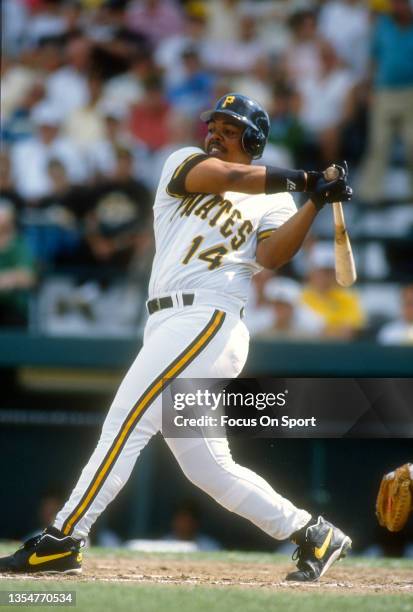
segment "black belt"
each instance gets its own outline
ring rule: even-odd
[[[160,298],[155,298],[147,302],[147,308],[149,315],[161,310],[173,307],[174,305],[172,298],[173,297],[168,296]],[[182,294],[182,301],[184,306],[189,306],[193,304],[194,300],[194,294]]]

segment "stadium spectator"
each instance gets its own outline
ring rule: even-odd
[[[25,201],[17,192],[13,183],[11,173],[11,165],[9,156],[7,150],[0,151],[0,206],[8,205],[15,210],[17,216],[18,218],[25,205]]]
[[[383,197],[383,182],[396,134],[404,141],[406,162],[409,171],[410,193],[413,193],[413,63],[412,59],[413,49],[413,11],[408,0],[391,0],[391,13],[379,16],[374,27],[371,56],[374,64],[373,77],[373,91],[370,112],[370,129],[368,146],[358,189],[360,196],[366,201],[375,201]]]
[[[358,297],[356,293],[338,286],[335,280],[335,260],[333,250],[329,244],[318,243],[311,249],[309,262],[310,266],[306,285],[301,293],[301,302],[322,318],[324,322],[323,337],[347,340],[354,339],[365,323],[365,316]]]
[[[46,95],[48,100],[59,108],[63,117],[77,109],[87,104],[89,100],[89,92],[87,76],[91,63],[91,42],[86,38],[79,35],[69,40],[65,49],[65,65],[51,73],[46,80]]]
[[[78,108],[72,112],[64,122],[63,131],[66,137],[75,145],[77,149],[83,153],[87,153],[95,143],[103,139],[105,132],[104,120],[101,111],[100,105],[102,94],[102,80],[99,75],[95,73],[90,75],[88,79],[89,99],[87,104]]]
[[[84,189],[70,184],[64,165],[58,159],[51,159],[48,164],[47,170],[50,181],[50,193],[36,201],[35,206],[27,206],[24,210],[22,216],[25,237],[38,265],[43,273],[48,271],[56,264],[62,263],[71,264],[72,260],[76,253],[80,243],[80,232],[74,212],[81,207],[85,197]]]
[[[284,82],[280,82],[274,86],[269,111],[271,122],[269,137],[269,142],[274,145],[284,148],[290,154],[293,166],[299,167],[307,164],[302,162],[307,138],[305,129],[299,117],[299,109],[300,99],[297,93],[291,86]]]
[[[355,81],[350,71],[342,66],[332,46],[327,41],[319,44],[320,67],[318,75],[303,77],[297,87],[301,97],[301,103],[300,118],[303,125],[312,138],[320,152],[320,165],[328,165],[340,156],[341,134],[342,128],[350,119],[351,115]]]
[[[65,57],[65,45],[66,39],[52,38],[40,42],[36,48],[22,52],[21,57],[23,57],[28,64],[35,68],[37,73],[44,79],[46,79],[61,68]]]
[[[309,10],[300,10],[293,13],[289,19],[289,27],[291,31],[292,38],[284,53],[283,60],[288,77],[297,88],[303,79],[314,79],[318,78],[321,68],[320,51],[319,47],[320,40],[317,31],[317,20],[314,12]]]
[[[269,57],[265,55],[258,58],[249,71],[232,78],[232,90],[240,93],[258,101],[264,108],[270,108],[271,102],[271,77]]]
[[[192,117],[175,111],[169,113],[167,125],[168,135],[168,140],[166,144],[151,155],[148,162],[145,166],[144,180],[154,193],[157,187],[164,163],[171,154],[178,149],[186,146],[190,146],[196,139],[195,130],[196,123]]]
[[[43,0],[36,6],[37,10],[32,11],[30,19],[30,25],[26,32],[28,40],[27,41],[29,47],[36,47],[42,40],[47,39],[61,37],[67,32],[67,25],[63,10],[62,3],[51,0]]]
[[[183,71],[180,79],[177,79],[173,85],[166,89],[167,99],[175,109],[183,114],[187,114],[193,117],[198,117],[201,110],[209,105],[211,100],[215,80],[212,74],[203,68],[196,48],[191,46],[184,49],[182,53],[182,57]]]
[[[285,277],[276,277],[268,281],[264,288],[264,296],[271,310],[272,318],[271,324],[267,327],[261,330],[258,335],[270,339],[313,339],[320,336],[324,328],[324,322],[321,316],[317,315],[309,308],[299,303],[301,290],[300,284],[293,280]]]
[[[127,114],[123,104],[120,105],[113,101],[103,101],[100,107],[100,109],[104,122],[104,138],[92,145],[87,153],[88,165],[92,176],[96,183],[104,180],[106,176],[110,176],[115,172],[117,155],[118,148],[125,148],[131,151],[134,157],[134,173],[137,178],[144,176],[149,157],[147,148],[144,143],[136,141],[127,126]]]
[[[185,49],[189,47],[195,48],[199,54],[202,64],[204,64],[205,54],[205,48],[210,44],[206,36],[206,29],[208,14],[208,8],[203,2],[195,1],[191,1],[185,5],[185,22],[183,32],[166,39],[159,44],[155,52],[155,60],[158,66],[160,66],[164,72],[165,84],[169,88],[182,79],[184,68],[182,54]]]
[[[312,0],[290,0],[287,2],[284,0],[264,0],[258,3],[253,0],[243,0],[240,4],[240,13],[244,15],[253,15],[257,21],[258,31],[258,35],[272,56],[277,57],[284,52],[290,41],[290,35],[289,28],[285,26],[289,18],[294,12],[308,8],[312,8]]]
[[[273,270],[265,269],[252,277],[252,281],[250,285],[249,295],[245,309],[245,323],[251,336],[255,336],[272,325],[273,319],[273,315],[272,310],[267,301],[264,293],[266,284],[275,276]]]
[[[266,48],[257,36],[256,21],[252,15],[243,15],[239,21],[239,29],[235,39],[227,38],[220,40],[216,40],[205,49],[204,57],[204,61],[208,69],[212,70],[221,75],[241,75],[253,68],[256,64],[266,53]]]
[[[24,537],[31,538],[42,532],[50,522],[54,520],[62,503],[64,500],[64,493],[59,486],[51,485],[40,494],[36,516],[36,519],[38,523],[32,531]]]
[[[74,36],[84,28],[85,28],[88,20],[87,14],[85,15],[82,4],[79,0],[66,0],[62,6],[62,13],[65,20],[66,31],[65,32],[64,38],[68,38]]]
[[[133,154],[127,149],[119,148],[116,153],[116,166],[113,175],[107,180],[90,189],[87,194],[87,208],[84,212],[85,225],[86,231],[84,248],[81,257],[81,262],[90,269],[94,267],[97,278],[102,276],[101,264],[105,264],[109,276],[116,270],[125,271],[132,259],[137,254],[144,256],[150,245],[150,232],[148,228],[148,224],[152,201],[150,193],[142,182],[135,180],[133,170]]]
[[[161,78],[155,75],[146,80],[145,85],[145,92],[143,97],[137,104],[132,107],[130,118],[130,129],[132,134],[138,142],[144,143],[151,151],[155,151],[168,143],[168,119],[171,109],[165,97]]]
[[[200,510],[197,504],[191,500],[186,500],[177,507],[171,521],[171,530],[161,539],[169,541],[175,541],[192,542],[196,545],[196,550],[203,551],[216,551],[222,548],[219,542],[215,539],[203,533],[200,528]]]
[[[368,0],[368,2],[367,3],[373,15],[380,14],[387,14],[390,10],[390,0]]]
[[[128,0],[99,0],[93,3],[92,10],[86,11],[82,9],[83,19],[83,27],[86,34],[96,45],[100,45],[109,50],[117,35],[124,27],[125,16],[124,11]],[[141,39],[137,35],[136,38]]]
[[[151,44],[148,37],[144,33],[131,31],[125,24],[125,12],[126,0],[112,0],[104,3],[94,11],[85,13],[93,17],[82,30],[92,44],[91,62],[93,71],[99,71],[103,79],[109,79],[127,70],[134,55],[151,49]]]
[[[11,60],[8,56],[1,57],[1,86],[0,91],[1,109],[0,119],[2,128],[19,106],[22,105],[25,98],[32,87],[38,82],[41,71],[33,63],[26,54],[19,56],[18,61]],[[40,62],[40,58],[38,56],[36,59]]]
[[[2,51],[5,56],[14,57],[18,56],[26,35],[29,13],[26,3],[22,0],[3,0],[2,5],[2,38],[1,43]]]
[[[215,44],[217,41],[234,40],[237,38],[240,25],[240,0],[208,0],[208,23],[207,38]]]
[[[184,23],[182,12],[178,4],[172,0],[133,0],[128,7],[126,14],[126,21],[128,26],[134,31],[142,33],[150,38],[152,44],[156,46],[162,40],[178,33],[182,32]]]
[[[36,128],[35,134],[32,138],[16,143],[11,149],[12,171],[17,191],[22,197],[32,200],[45,196],[50,192],[51,186],[50,176],[48,174],[48,164],[51,159],[57,159],[63,164],[71,181],[77,184],[87,179],[87,170],[79,150],[67,139],[59,134],[62,120],[61,109],[48,102],[40,102],[32,111],[32,120]]]
[[[360,0],[334,0],[322,4],[319,17],[318,29],[322,37],[333,46],[339,58],[343,61],[356,77],[361,78],[365,77],[368,63],[368,45],[370,25],[369,9],[365,2]]]
[[[103,99],[105,103],[116,105],[123,108],[125,112],[134,104],[140,101],[144,92],[144,82],[155,70],[152,53],[147,50],[143,50],[133,54],[128,70],[111,78],[104,84]]]
[[[1,134],[2,141],[8,144],[13,144],[31,137],[33,133],[34,128],[31,116],[32,111],[36,105],[40,102],[44,95],[44,87],[40,80],[31,84],[27,90],[22,100],[17,104],[8,117],[8,118],[2,121]]]
[[[379,331],[377,339],[380,344],[390,345],[393,344],[413,344],[413,283],[404,287],[401,291],[401,310],[399,318],[384,325]]]
[[[127,132],[125,124],[127,113],[123,104],[118,104],[112,100],[104,100],[101,105],[100,109],[104,123],[104,133],[102,139],[94,143],[90,148],[87,153],[88,164],[92,177],[97,181],[103,180],[105,175],[109,175],[115,171],[116,163],[116,152],[119,147],[126,147],[132,149],[134,141],[132,136]]]
[[[24,240],[17,230],[15,210],[10,204],[1,204],[0,209],[0,326],[24,327],[28,324],[29,290],[33,288],[36,280],[33,258]]]

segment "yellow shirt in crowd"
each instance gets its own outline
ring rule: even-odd
[[[389,12],[391,7],[390,4],[390,0],[369,0],[369,6],[371,10],[378,12],[385,12],[385,13]]]
[[[334,287],[324,293],[317,292],[309,287],[302,291],[302,302],[325,319],[327,330],[332,330],[344,327],[348,327],[354,329],[362,328],[365,322],[365,318],[358,298],[355,294],[340,287]]]

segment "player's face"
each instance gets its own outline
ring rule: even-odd
[[[208,133],[205,140],[205,149],[208,154],[216,157],[224,161],[239,163],[250,163],[251,159],[249,155],[245,153],[242,147],[241,140],[242,134],[245,128],[241,125],[230,119],[226,116],[215,115],[213,119],[208,124]]]

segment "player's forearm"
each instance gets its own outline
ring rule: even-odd
[[[267,194],[280,193],[288,191],[308,191],[308,173],[302,170],[292,170],[267,166],[251,165],[224,162],[215,158],[210,158],[201,162],[190,170],[185,180],[185,187],[188,192],[197,193],[212,193],[221,194],[227,191],[239,192],[253,195],[265,193]]]
[[[248,172],[244,175],[244,169],[239,170],[237,169],[229,175],[232,182],[232,188],[229,190],[254,194],[259,193],[272,194],[288,192],[302,192],[307,191],[307,173],[302,170],[293,170],[270,166],[251,166],[252,172]]]
[[[257,262],[265,268],[272,269],[276,269],[284,265],[294,256],[301,246],[317,214],[317,210],[312,201],[308,200],[290,219],[257,246],[256,255]]]
[[[230,165],[234,167],[229,169],[224,181],[225,187],[224,191],[230,191],[251,194],[262,194],[265,190],[266,170],[264,166],[248,166],[232,164]]]

